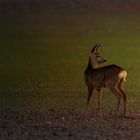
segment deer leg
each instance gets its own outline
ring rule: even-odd
[[[91,87],[88,87],[88,92],[87,101],[87,105],[86,109],[87,111],[90,101],[93,91],[93,87],[89,86]]]
[[[122,86],[122,82],[120,82],[118,86],[118,88],[122,95],[124,104],[124,109],[123,114],[125,118],[127,115],[127,96]]]
[[[102,115],[102,93],[101,89],[98,89],[98,104],[99,114]]]
[[[121,94],[120,93],[116,87],[110,89],[115,96],[117,97],[117,101],[116,114],[118,114],[120,109],[121,98]]]

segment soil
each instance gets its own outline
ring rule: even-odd
[[[139,140],[140,138],[140,117],[139,112],[136,113],[132,112],[128,114],[129,118],[124,118],[121,116],[112,115],[110,111],[103,111],[103,115],[102,116],[98,115],[97,111],[89,111],[86,115],[83,111],[76,109],[72,109],[60,111],[56,110],[53,108],[46,112],[23,112],[21,113],[9,111],[1,111],[0,114],[0,140],[126,140]]]

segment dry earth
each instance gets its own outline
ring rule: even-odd
[[[50,109],[50,110],[44,113],[42,112],[27,112],[21,113],[9,111],[1,111],[0,114],[0,140],[96,140],[125,140],[123,139],[132,140],[136,140],[140,139],[140,117],[138,112],[137,114],[131,113],[129,114],[130,118],[124,119],[123,117],[119,116],[115,116],[110,113],[110,111],[104,111],[102,116],[97,115],[97,111],[89,111],[87,115],[84,115],[83,111],[73,109],[65,110],[61,111],[61,112],[54,109]]]

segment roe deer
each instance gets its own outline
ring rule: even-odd
[[[123,88],[123,80],[124,82],[127,75],[127,74],[126,70],[116,65],[109,65],[102,67],[98,67],[98,65],[106,61],[100,54],[98,51],[100,45],[95,45],[91,50],[89,58],[88,66],[84,72],[84,76],[85,82],[88,88],[87,105],[87,109],[94,89],[98,91],[98,102],[99,112],[102,113],[101,111],[102,89],[105,87],[111,90],[114,95],[116,96],[117,100],[117,104],[116,113],[118,113],[120,108],[121,98],[122,96],[123,98],[124,105],[123,112],[123,116],[126,117],[126,109],[127,97],[125,92]]]

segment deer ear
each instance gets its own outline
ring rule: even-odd
[[[96,51],[98,51],[101,45],[99,44],[96,49]]]
[[[97,43],[91,50],[92,53],[95,53],[97,50]]]

